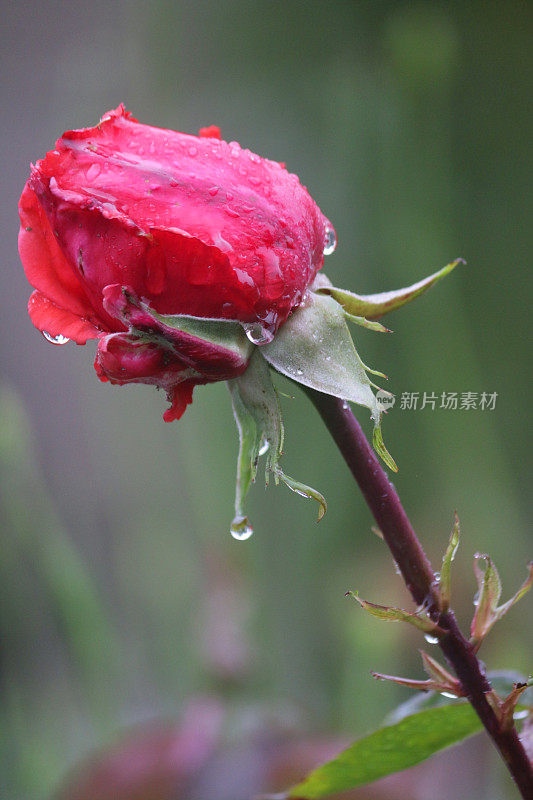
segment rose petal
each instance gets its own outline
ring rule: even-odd
[[[212,138],[221,139],[221,132],[219,127],[215,125],[207,126],[199,129],[199,137],[206,138]]]
[[[171,402],[171,407],[164,412],[163,416],[164,422],[171,422],[175,420],[179,420],[185,411],[188,404],[191,404],[193,399],[193,389],[196,384],[193,380],[185,381],[175,386],[168,397]]]
[[[43,209],[28,182],[25,186],[19,204],[21,226],[19,234],[19,251],[27,279],[34,288],[39,290],[58,306],[80,317],[96,317],[83,287],[62,252]]]
[[[197,137],[140,124],[119,107],[95,127],[65,134],[56,144],[57,151],[50,154],[37,166],[43,176],[54,176],[59,190],[79,192],[95,203],[112,204],[146,233],[151,229],[169,229],[182,231],[207,246],[214,246],[227,257],[232,270],[228,286],[240,291],[242,281],[246,280],[258,296],[254,303],[240,306],[238,318],[245,322],[253,318],[268,321],[274,330],[300,302],[307,287],[322,264],[328,222],[300,182],[276,162],[261,158],[233,142],[228,143],[212,137]],[[166,309],[168,313],[181,313],[182,309]]]
[[[61,335],[81,345],[85,344],[87,340],[97,338],[99,334],[99,330],[87,320],[80,317],[58,306],[40,292],[35,290],[30,297],[28,304],[28,311],[32,322],[36,328],[49,334],[54,337]]]
[[[132,293],[131,289],[115,284],[104,288],[104,306],[109,313],[122,321],[125,326],[132,328],[150,338],[151,342],[159,346],[163,352],[170,353],[184,364],[190,366],[199,374],[209,380],[223,380],[233,378],[245,371],[249,357],[249,352],[244,353],[237,349],[231,349],[214,341],[210,341],[166,324],[152,313],[149,308],[140,306],[140,302]]]
[[[157,343],[141,341],[131,334],[117,333],[104,337],[99,341],[94,366],[100,380],[118,385],[130,383],[143,383],[155,385],[165,389],[171,406],[164,414],[164,421],[172,421],[182,416],[188,404],[192,403],[192,392],[195,385],[208,382],[208,379],[196,374],[175,355],[161,348]]]

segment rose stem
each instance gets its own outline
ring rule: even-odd
[[[459,629],[452,610],[442,612],[439,607],[438,583],[434,573],[396,492],[348,405],[341,400],[309,388],[304,388],[328,429],[356,480],[416,604],[425,606],[430,616],[446,633],[439,636],[439,644],[448,662],[455,671],[469,700],[506,764],[523,797],[529,800],[533,799],[533,769],[520,740],[515,727],[504,729],[486,696],[490,685],[472,648]]]

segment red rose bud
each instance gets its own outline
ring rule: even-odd
[[[222,141],[217,127],[203,128],[199,137],[142,125],[121,106],[105,115],[96,127],[67,132],[32,170],[19,204],[21,223],[19,250],[29,283],[35,287],[28,308],[33,324],[56,344],[72,339],[80,345],[92,338],[99,339],[95,367],[100,378],[120,385],[134,381],[164,387],[172,404],[164,419],[179,418],[192,398],[193,385],[236,377],[245,371],[252,349],[243,333],[255,344],[267,343],[303,298],[334,242],[333,228],[296,177],[280,165],[243,149],[236,143]],[[175,317],[209,321],[191,328]]]

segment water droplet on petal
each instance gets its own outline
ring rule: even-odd
[[[439,641],[438,637],[433,636],[429,633],[424,635],[424,637],[427,643],[432,644],[437,644],[440,642]]]
[[[253,529],[247,517],[243,516],[236,516],[233,520],[230,529],[231,536],[238,541],[245,541],[251,537],[253,533]]]
[[[47,341],[55,345],[63,345],[67,344],[70,340],[69,338],[62,335],[63,334],[58,334],[57,336],[53,336],[46,331],[42,331],[42,334]]]
[[[275,335],[267,328],[263,326],[260,322],[243,324],[243,327],[247,337],[252,344],[259,345],[266,344],[272,341]]]
[[[325,242],[323,250],[324,255],[329,255],[333,253],[336,247],[336,235],[334,229],[328,226],[325,231]]]
[[[263,440],[258,451],[258,456],[263,456],[268,450],[270,446],[270,442],[267,438],[263,438]]]

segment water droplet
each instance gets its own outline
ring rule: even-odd
[[[216,196],[219,190],[219,187],[217,186],[212,186],[208,191],[211,196]]]
[[[336,235],[334,229],[328,226],[327,225],[325,232],[325,242],[323,252],[325,256],[329,255],[333,253],[336,247]]]
[[[427,643],[432,644],[437,644],[440,642],[439,641],[438,637],[433,636],[429,633],[424,635],[424,637]]]
[[[301,376],[303,375],[303,370],[299,369],[296,370],[296,375]]]
[[[236,516],[233,520],[230,529],[231,536],[238,541],[245,541],[251,537],[253,533],[253,529],[247,517],[243,516]]]
[[[272,341],[275,335],[267,328],[263,326],[260,322],[243,324],[243,327],[247,337],[252,344],[259,345],[266,344]]]
[[[258,451],[258,456],[263,456],[268,450],[270,446],[270,444],[269,440],[265,437],[262,442]]]
[[[70,340],[69,338],[62,335],[63,334],[58,334],[57,336],[53,336],[46,331],[42,331],[42,334],[46,340],[55,345],[63,345],[67,344]]]
[[[308,500],[312,499],[312,496],[308,493],[299,488],[297,488],[294,486],[289,485],[291,484],[287,484],[289,489],[298,495]]]
[[[191,146],[188,148],[188,152],[191,157],[195,157],[197,155],[198,151],[197,147],[193,146]]]
[[[453,693],[444,691],[439,693],[442,695],[440,696],[451,699],[457,699],[457,695]]]

